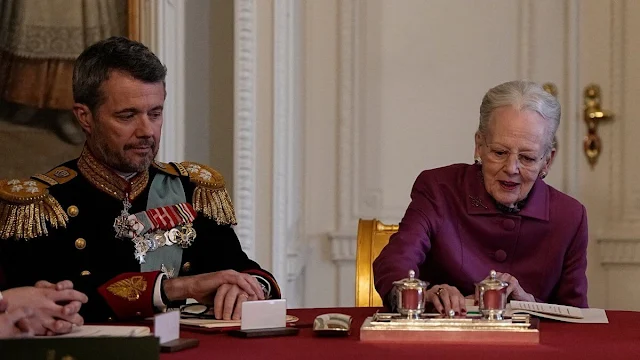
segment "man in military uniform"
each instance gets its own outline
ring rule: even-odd
[[[86,49],[77,59],[73,75],[74,113],[86,135],[86,145],[80,156],[49,171],[23,180],[15,179],[0,181],[0,263],[8,287],[30,285],[42,279],[52,282],[71,279],[75,288],[87,294],[90,300],[79,310],[87,322],[143,318],[177,305],[190,298],[211,306],[217,318],[240,319],[243,301],[280,297],[279,287],[272,275],[246,256],[232,227],[236,221],[234,210],[221,175],[210,167],[192,162],[162,163],[153,160],[158,151],[163,119],[166,69],[152,52],[142,44],[124,38],[114,37],[97,43]]]

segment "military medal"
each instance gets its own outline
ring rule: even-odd
[[[168,278],[172,278],[176,275],[174,275],[174,270],[173,268],[167,269],[167,268],[164,263],[163,265],[162,263],[161,268],[161,272],[165,274]]]
[[[128,219],[130,215],[129,210],[132,206],[130,202],[127,194],[126,193],[123,202],[123,209],[120,216],[116,217],[113,225],[116,233],[116,238],[120,238],[124,237],[125,233],[129,231]]]
[[[190,203],[184,203],[156,208],[133,214],[129,214],[130,202],[128,207],[126,202],[124,209],[119,217],[115,219],[114,227],[116,231],[116,236],[121,239],[128,238],[132,239],[135,251],[134,255],[141,265],[145,260],[145,256],[149,251],[153,251],[163,246],[170,246],[175,244],[185,248],[190,247],[196,237],[196,233],[191,224],[197,215]]]

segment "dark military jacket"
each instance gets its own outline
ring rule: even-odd
[[[161,273],[171,276],[184,276],[230,269],[255,275],[269,298],[280,298],[280,292],[277,283],[271,274],[246,256],[232,227],[235,222],[235,214],[221,175],[209,167],[194,163],[155,163],[148,171],[126,180],[101,164],[85,149],[79,158],[68,162],[46,173],[24,180],[4,180],[0,182],[0,269],[4,279],[2,288],[33,285],[40,280],[54,281],[73,280],[74,287],[88,295],[89,299],[80,312],[87,322],[98,322],[110,319],[126,320],[134,317],[148,316],[156,311],[153,305],[154,283]],[[173,264],[151,265],[143,264],[134,256],[135,246],[133,239],[116,237],[115,219],[123,213],[125,198],[130,199],[129,215],[144,212],[155,202],[173,203],[171,192],[185,199],[194,210],[196,217],[188,226],[195,231],[195,239],[185,247],[172,245]],[[155,251],[147,251],[147,259],[152,260]]]

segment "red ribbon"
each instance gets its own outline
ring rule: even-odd
[[[152,224],[154,229],[169,230],[179,225],[193,222],[196,216],[196,213],[190,203],[182,203],[180,204],[166,206],[145,211]]]

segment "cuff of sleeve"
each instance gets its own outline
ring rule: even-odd
[[[397,297],[393,290],[388,292],[386,296],[383,297],[383,306],[387,308],[390,312],[395,312],[397,311],[396,307],[397,303]]]
[[[154,294],[155,286],[149,286],[152,284],[156,285],[161,274],[160,270],[155,272],[131,273],[123,273],[113,278],[98,288],[98,291],[110,307],[119,320],[124,320],[138,318],[146,318],[154,315],[155,311],[153,298]]]
[[[167,304],[164,302],[162,294],[162,285],[163,281],[166,277],[167,274],[161,273],[158,277],[155,283],[154,289],[153,300],[154,307],[160,312],[165,312],[167,308]]]
[[[265,299],[269,299],[270,297],[271,289],[271,285],[266,279],[261,276],[257,275],[251,275],[257,280],[261,287],[264,295]]]
[[[281,292],[279,287],[277,283],[273,277],[268,273],[264,271],[256,269],[249,269],[251,270],[242,271],[255,277],[261,285],[262,288],[265,293],[265,299],[281,299]]]

